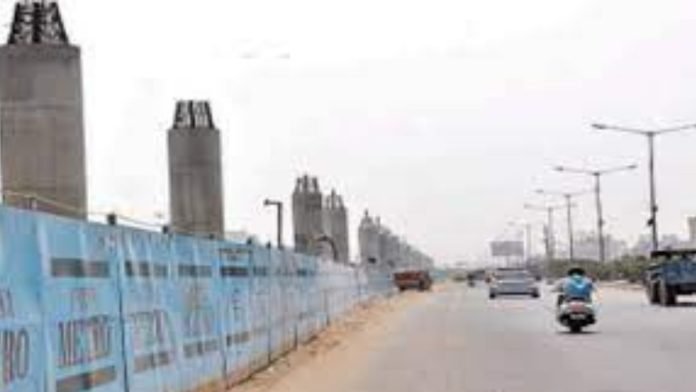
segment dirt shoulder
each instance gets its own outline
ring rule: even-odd
[[[357,370],[361,365],[362,348],[389,331],[389,326],[394,323],[402,311],[427,297],[428,293],[406,292],[389,298],[381,299],[361,305],[342,319],[334,323],[307,344],[301,346],[295,351],[280,359],[267,369],[259,373],[246,382],[231,389],[230,392],[327,392],[322,386],[322,380],[336,380],[351,376],[347,369]]]

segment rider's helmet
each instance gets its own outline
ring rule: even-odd
[[[582,267],[578,266],[573,266],[567,271],[567,275],[571,277],[574,276],[585,276],[586,274],[586,272]]]

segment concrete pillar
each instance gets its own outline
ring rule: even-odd
[[[696,246],[696,217],[689,217],[688,219],[689,239],[691,246]]]
[[[292,196],[293,224],[294,233],[295,251],[300,253],[317,256],[327,255],[325,251],[326,246],[317,240],[326,234],[324,228],[323,199],[317,177],[310,177],[305,175],[297,180],[295,189]]]
[[[324,229],[328,236],[332,238],[337,248],[338,262],[344,263],[348,263],[350,258],[348,227],[348,217],[347,210],[343,202],[342,197],[333,190],[326,199],[324,207]]]
[[[170,210],[172,229],[177,232],[206,237],[222,237],[224,233],[223,183],[222,176],[220,133],[215,127],[209,103],[204,101],[181,101],[177,103],[174,124],[168,134],[170,193]]]
[[[388,265],[394,268],[400,267],[401,262],[400,258],[400,254],[399,250],[400,244],[399,240],[397,236],[390,233],[387,238],[386,244],[387,246],[385,253],[386,259]]]
[[[379,244],[379,261],[380,265],[390,268],[394,268],[394,261],[390,260],[391,252],[391,246],[390,242],[391,238],[391,233],[388,228],[382,225],[381,220],[377,217],[377,221]]]
[[[16,4],[8,43],[0,47],[0,155],[4,200],[5,204],[81,219],[86,218],[86,202],[87,196],[82,94],[81,56],[79,47],[70,44],[57,6],[54,2],[36,1],[22,2]]]
[[[362,264],[378,265],[380,261],[380,240],[378,227],[370,216],[367,210],[359,226],[358,233],[358,237],[360,252],[360,259]]]

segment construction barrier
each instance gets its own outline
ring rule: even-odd
[[[391,277],[383,271],[341,265],[294,253],[250,245],[163,234],[116,226],[105,226],[0,206],[0,391],[95,392],[122,391],[137,392],[220,391],[242,380],[307,340],[360,303],[393,292]]]

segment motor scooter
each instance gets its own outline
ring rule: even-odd
[[[569,329],[571,333],[579,333],[586,327],[596,323],[596,312],[593,304],[585,298],[568,298],[560,300],[557,309],[556,317],[558,322]]]

